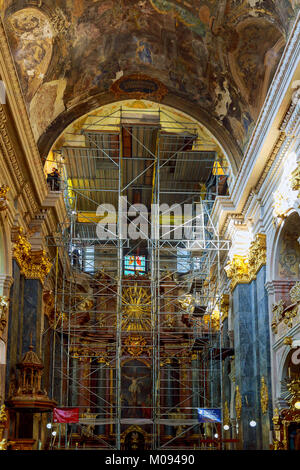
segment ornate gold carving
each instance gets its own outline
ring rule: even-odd
[[[122,77],[111,85],[110,91],[119,99],[123,96],[128,96],[132,97],[136,99],[154,99],[157,101],[161,101],[168,92],[168,89],[158,80],[149,76],[141,74],[134,74]]]
[[[127,350],[129,354],[135,357],[140,356],[144,351],[147,344],[146,340],[143,336],[139,335],[132,335],[127,338],[126,338],[124,342],[127,348]]]
[[[228,402],[226,400],[224,405],[223,420],[223,425],[225,425],[229,426],[230,424],[230,415],[228,406]]]
[[[189,314],[193,314],[193,313],[195,309],[195,298],[193,295],[189,294],[186,294],[180,298],[178,298],[178,302],[179,302],[183,310],[184,310]]]
[[[9,300],[8,298],[4,296],[0,296],[0,336],[2,335],[5,328],[7,324],[8,304]]]
[[[298,312],[298,308],[297,306],[295,307],[286,309],[283,313],[283,320],[286,325],[290,328],[292,328],[293,324],[293,318],[296,317],[296,316]]]
[[[292,397],[289,401],[290,408],[294,408],[296,403],[299,404],[300,402],[300,378],[294,378],[296,379],[292,379],[288,384],[287,382],[287,387]],[[300,411],[300,410],[297,405],[296,413],[297,411],[299,416]],[[298,419],[300,419],[300,415],[299,417],[298,415]]]
[[[222,321],[226,319],[228,317],[229,309],[229,295],[227,294],[223,294],[221,298],[220,307],[221,307]]]
[[[0,187],[0,212],[5,210],[8,208],[7,197],[6,197],[8,190],[9,192],[9,188],[7,185],[3,185],[1,186]]]
[[[17,234],[14,241],[15,242],[13,255],[17,262],[21,270],[21,274],[24,274],[27,279],[39,279],[43,285],[43,283],[51,268],[52,264],[45,251],[43,250],[38,251],[34,251],[31,249],[31,245],[23,234],[23,230],[24,229],[20,228],[17,230]]]
[[[291,189],[295,191],[299,191],[298,197],[300,197],[300,161],[298,161],[296,169],[291,173],[290,181],[291,183]]]
[[[7,440],[3,438],[4,432],[6,426],[7,420],[7,414],[6,409],[4,403],[1,407],[0,412],[0,451],[2,450],[6,450],[7,448]]]
[[[242,400],[239,388],[239,386],[236,386],[235,403],[236,416],[237,420],[239,420],[241,416],[242,404]]]
[[[290,290],[289,292],[290,298],[293,304],[294,303],[299,303],[300,301],[300,282],[297,282]]]
[[[282,299],[278,302],[279,303],[273,304],[272,311],[273,313],[271,327],[275,335],[278,331],[278,325],[282,317],[282,316],[284,309],[284,303]]]
[[[261,380],[261,386],[260,393],[261,405],[262,413],[264,414],[267,412],[268,408],[268,389],[264,377],[262,377]]]
[[[292,337],[288,336],[284,338],[283,342],[286,346],[287,345],[291,346],[293,342],[293,341]]]
[[[134,332],[149,331],[151,328],[151,296],[146,289],[142,287],[138,287],[137,283],[135,283],[134,286],[126,287],[123,291],[122,301],[123,305],[122,317],[122,329],[126,331]]]
[[[249,269],[248,260],[246,256],[234,255],[231,261],[225,268],[226,273],[228,278],[231,279],[231,291],[235,288],[237,284],[246,283],[250,283]]]
[[[262,266],[266,264],[266,234],[257,234],[254,241],[252,242],[250,246],[248,258],[249,274],[250,280],[255,279],[258,272]]]
[[[7,421],[7,414],[5,405],[4,404],[1,406],[0,413],[0,425],[5,425]]]
[[[278,425],[279,423],[280,417],[278,408],[275,408],[274,411],[272,420],[274,424],[274,425]]]
[[[287,216],[287,212],[289,208],[287,202],[287,196],[284,194],[279,190],[276,190],[273,195],[274,201],[273,205],[275,218],[276,217],[283,219]]]

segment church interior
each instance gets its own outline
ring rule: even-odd
[[[0,451],[46,450],[197,451],[300,450],[300,0],[0,0]]]

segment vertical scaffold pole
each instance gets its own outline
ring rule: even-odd
[[[115,392],[116,414],[116,449],[120,451],[121,444],[120,440],[121,436],[121,366],[122,344],[122,284],[123,262],[123,254],[122,241],[123,229],[122,225],[123,217],[122,185],[123,184],[122,177],[122,154],[123,150],[122,133],[122,107],[120,110],[120,144],[118,174],[118,229],[117,234],[118,238],[117,251],[117,261],[118,265],[117,274],[117,312],[116,345],[116,388]]]

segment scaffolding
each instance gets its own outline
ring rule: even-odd
[[[222,449],[222,425],[214,423],[199,423],[197,409],[222,409],[222,346],[220,322],[221,280],[221,266],[229,247],[228,240],[221,240],[210,214],[215,197],[226,190],[226,175],[218,175],[218,157],[216,152],[198,150],[198,130],[190,121],[177,123],[165,110],[125,110],[120,107],[116,112],[87,120],[79,132],[70,134],[59,154],[68,219],[58,230],[59,235],[49,242],[57,248],[54,332],[55,339],[52,352],[52,392],[60,407],[78,407],[80,411],[79,424],[61,425],[51,443],[51,448],[142,449]]]

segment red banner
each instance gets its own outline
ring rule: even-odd
[[[53,422],[56,423],[78,423],[79,421],[79,408],[54,408],[53,411]]]

